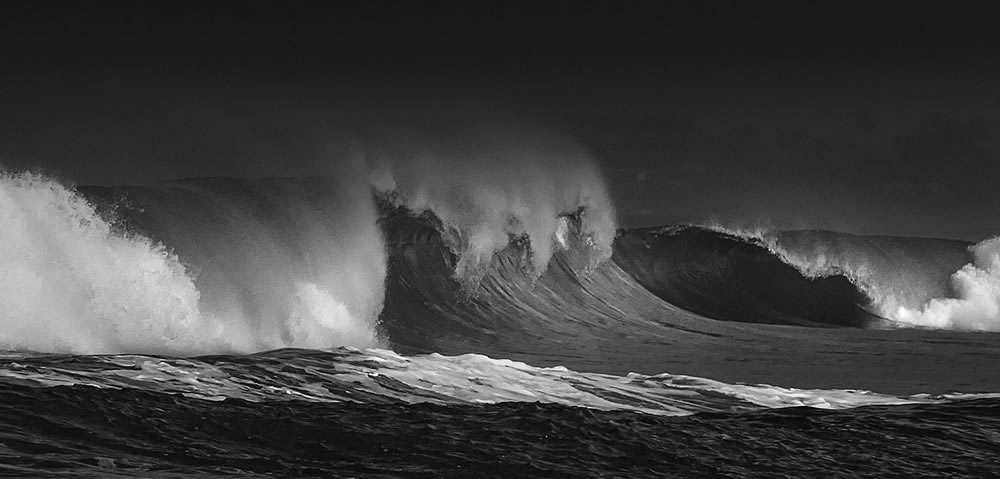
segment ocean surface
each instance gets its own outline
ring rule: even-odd
[[[511,164],[478,171],[396,171],[373,180],[194,178],[141,187],[72,186],[35,173],[0,173],[0,477],[994,477],[1000,473],[1000,239],[981,242],[738,228],[709,224],[620,230],[599,174],[585,167],[510,177]]]

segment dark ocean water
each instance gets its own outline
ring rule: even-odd
[[[252,402],[233,398],[220,403],[135,389],[111,390],[63,386],[45,389],[8,385],[2,393],[2,473],[6,477],[74,476],[87,477],[660,477],[994,477],[1000,470],[999,401],[971,400],[939,405],[861,407],[848,411],[826,411],[805,407],[738,413],[705,413],[684,417],[663,417],[620,411],[601,411],[562,405],[516,402],[491,405],[443,405],[392,403]]]
[[[377,195],[375,205],[320,181],[199,179],[146,188],[65,188],[49,180],[15,175],[3,178],[0,210],[6,223],[0,342],[9,351],[0,355],[0,477],[991,477],[1000,472],[1000,323],[993,309],[1000,259],[994,244],[915,238],[869,237],[818,231],[760,233],[688,225],[605,233],[588,208],[564,211],[544,225],[523,217],[502,218],[498,231],[436,208],[418,209],[390,195]],[[552,250],[538,247],[538,230],[552,233]]]
[[[192,361],[137,357],[42,356],[18,358],[15,368],[7,357],[4,368],[20,377],[5,376],[0,412],[5,427],[0,434],[1,475],[20,477],[57,476],[113,477],[262,476],[295,477],[653,477],[671,475],[690,477],[829,477],[833,476],[910,477],[990,477],[1000,470],[1000,398],[913,397],[906,401],[841,393],[842,405],[873,404],[838,410],[784,404],[777,408],[760,405],[761,397],[742,400],[693,379],[676,381],[686,389],[666,390],[670,381],[633,377],[615,387],[557,372],[566,385],[584,391],[602,389],[614,409],[566,394],[536,402],[475,403],[490,396],[490,386],[469,384],[462,398],[458,384],[436,393],[419,378],[440,376],[442,370],[406,373],[360,352],[285,351],[261,355],[210,357]],[[557,389],[538,378],[536,392]],[[833,392],[800,394],[807,401]]]

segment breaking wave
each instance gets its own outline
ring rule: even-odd
[[[819,231],[747,231],[691,226],[617,231],[607,191],[598,169],[584,152],[567,143],[529,140],[514,145],[488,137],[456,145],[409,144],[368,151],[351,168],[329,178],[243,180],[227,178],[199,178],[141,187],[70,187],[35,173],[4,173],[0,178],[0,238],[2,347],[46,352],[195,354],[219,352],[245,353],[281,348],[392,347],[404,352],[475,353],[511,357],[537,345],[557,344],[561,353],[599,363],[609,333],[647,349],[691,338],[729,334],[714,322],[785,324],[798,326],[875,328],[909,326],[970,330],[1000,330],[1000,241],[995,239],[972,246],[961,241],[852,235]]]
[[[557,249],[567,247],[567,215],[574,214],[581,232],[586,235],[595,251],[595,263],[610,256],[615,230],[614,212],[601,173],[584,151],[568,142],[558,142],[547,136],[544,141],[527,132],[516,142],[489,135],[465,135],[462,142],[442,143],[404,143],[369,151],[366,157],[372,168],[372,184],[384,199],[415,214],[433,213],[449,246],[457,255],[456,274],[472,286],[484,276],[495,255],[514,241],[530,242],[530,274],[537,278],[542,274]]]
[[[583,151],[552,142],[520,143],[516,148],[486,139],[459,149],[421,146],[394,155],[374,149],[331,178],[246,180],[227,178],[196,178],[143,187],[70,187],[35,173],[4,173],[0,180],[0,217],[3,221],[0,284],[3,329],[0,342],[6,349],[80,353],[138,352],[187,355],[214,352],[246,353],[279,348],[377,347],[391,344],[380,324],[387,283],[387,247],[377,203],[406,209],[407,215],[432,217],[445,254],[455,256],[439,277],[420,278],[427,282],[457,281],[462,297],[477,295],[480,281],[489,276],[493,288],[502,280],[538,279],[558,251],[571,248],[570,221],[591,268],[610,256],[615,227],[612,208],[601,175]],[[490,275],[490,265],[516,243],[525,257],[516,274]]]
[[[794,267],[805,277],[821,279],[840,277],[850,280],[870,301],[873,311],[885,320],[883,324],[902,327],[906,326],[963,330],[1000,331],[1000,238],[994,238],[975,244],[954,240],[876,236],[860,236],[820,231],[797,231],[775,232],[764,230],[733,229],[712,225],[709,229],[734,236],[765,248],[786,263]]]
[[[0,234],[3,245],[0,306],[4,327],[0,339],[5,348],[78,353],[117,352],[145,352],[183,354],[214,351],[245,352],[291,346],[378,345],[374,324],[381,307],[384,272],[384,250],[372,208],[334,187],[282,182],[189,181],[156,188],[104,189],[91,187],[78,192],[43,176],[29,174],[6,174],[0,180],[0,210],[5,226]]]
[[[645,287],[669,303],[714,319],[730,321],[830,327],[841,326],[866,327],[877,324],[879,318],[869,311],[870,299],[844,276],[811,277],[804,274],[761,245],[745,241],[741,237],[692,226],[679,226],[629,231],[622,234],[616,243],[615,260]]]
[[[907,324],[937,328],[1000,331],[1000,238],[993,238],[970,247],[970,251],[974,259],[950,276],[950,282],[954,297],[937,297],[929,300],[918,308],[898,307],[893,317]]]

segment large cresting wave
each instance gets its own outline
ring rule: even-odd
[[[442,278],[425,277],[418,281],[456,281],[462,298],[475,296],[493,261],[512,244],[523,244],[526,260],[518,272],[535,279],[545,271],[557,251],[570,248],[570,216],[575,237],[585,242],[589,267],[609,258],[615,230],[614,215],[601,175],[586,153],[568,143],[527,135],[516,143],[486,135],[457,145],[415,143],[370,149],[349,160],[330,177],[306,179],[278,178],[256,180],[197,178],[146,186],[73,188],[39,174],[7,172],[0,179],[0,237],[2,348],[48,352],[95,353],[133,352],[186,355],[219,352],[250,352],[281,348],[377,347],[392,344],[381,321],[387,279],[388,251],[376,201],[434,217],[446,250],[456,258]]]
[[[7,172],[0,174],[0,322],[0,347],[45,352],[195,354],[223,352],[246,353],[280,348],[391,347],[403,352],[475,353],[522,358],[571,356],[600,365],[611,354],[626,362],[630,347],[655,351],[667,344],[710,342],[735,331],[718,323],[764,323],[803,326],[876,328],[906,326],[971,330],[1000,330],[1000,241],[995,239],[972,246],[961,241],[852,235],[819,231],[766,232],[687,226],[617,231],[607,188],[596,165],[580,147],[551,135],[523,130],[514,138],[471,133],[454,142],[394,141],[359,150],[325,177],[260,179],[194,178],[147,186],[74,188],[36,173]],[[540,354],[553,346],[559,354]]]

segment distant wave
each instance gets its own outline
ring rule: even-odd
[[[1000,331],[1000,238],[989,239],[974,245],[963,241],[920,238],[905,238],[882,236],[861,236],[819,231],[797,231],[773,232],[762,230],[733,229],[712,225],[710,229],[744,239],[767,249],[809,278],[843,277],[848,279],[870,298],[874,311],[887,320],[889,325],[965,330]]]
[[[784,324],[807,326],[843,326],[866,327],[877,324],[880,319],[869,311],[870,299],[845,277],[834,275],[818,278],[809,278],[760,245],[747,242],[738,237],[694,226],[681,226],[628,231],[623,233],[616,243],[614,260],[648,289],[667,302],[711,318],[729,321]]]

